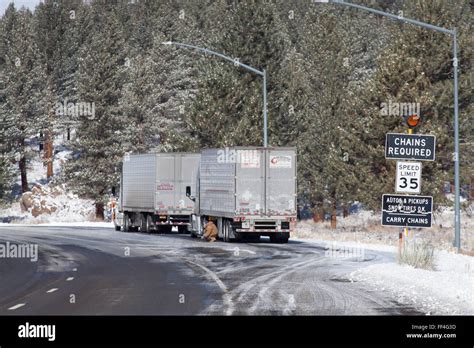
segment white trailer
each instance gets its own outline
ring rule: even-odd
[[[167,229],[176,229],[182,232],[189,231],[190,218],[194,210],[194,202],[187,197],[193,195],[196,189],[196,181],[199,164],[200,154],[190,153],[149,153],[151,154],[128,155],[124,157],[121,181],[119,207],[122,214],[123,226],[124,231],[137,231],[148,232],[152,230]]]
[[[192,227],[191,234],[195,236],[203,234],[203,226],[207,220],[212,219],[216,220],[220,238],[225,241],[236,240],[256,240],[263,236],[269,236],[272,242],[286,243],[296,224],[297,207],[296,196],[296,153],[295,148],[234,147],[234,148],[202,150],[195,197],[190,197],[196,201],[195,212],[192,217]]]

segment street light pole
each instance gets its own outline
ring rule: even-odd
[[[263,77],[263,105],[264,127],[263,133],[264,141],[264,147],[268,147],[267,124],[267,98],[266,77],[266,73],[265,68],[261,71],[250,66],[240,62],[237,60],[214,51],[204,48],[188,44],[181,43],[170,41],[162,42],[162,44],[167,45],[175,45],[175,46],[198,50],[205,53],[217,56],[231,62],[252,72],[258,75]]]
[[[267,126],[268,128],[267,121],[267,90],[266,83],[267,85],[266,76],[266,71],[267,70],[263,69],[263,104],[264,124],[264,147],[266,148],[268,144],[267,131]]]
[[[454,113],[455,153],[453,154],[455,165],[454,169],[455,175],[455,234],[454,245],[459,253],[461,248],[460,231],[460,183],[459,154],[459,129],[458,106],[458,69],[457,46],[457,35],[456,28],[452,29],[452,30],[415,20],[406,18],[363,6],[343,1],[344,0],[315,0],[315,2],[326,2],[343,5],[381,15],[401,22],[411,24],[450,35],[453,40],[453,56],[454,78]]]

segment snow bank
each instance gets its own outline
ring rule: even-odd
[[[474,258],[469,256],[451,253],[444,251],[435,252],[436,266],[434,271],[418,269],[405,265],[400,265],[394,262],[371,265],[353,272],[349,276],[349,280],[364,282],[375,290],[387,292],[399,302],[408,304],[428,314],[453,315],[451,314],[474,315]]]
[[[46,224],[70,222],[81,222],[94,220],[95,216],[95,206],[92,200],[83,199],[68,191],[66,185],[58,185],[54,186],[46,179],[46,169],[41,156],[37,149],[37,145],[31,145],[30,150],[36,154],[28,164],[27,173],[30,186],[32,190],[24,194],[20,197],[18,202],[13,203],[10,207],[4,209],[0,209],[0,223],[27,224]],[[63,166],[71,153],[64,145],[66,140],[61,136],[56,136],[54,140],[54,144],[56,152],[54,156],[53,165],[53,169],[55,176],[60,174]],[[17,185],[21,184],[20,176],[18,176]]]
[[[0,222],[4,222],[28,224],[39,224],[57,222],[76,222],[89,221],[93,219],[95,215],[95,207],[93,201],[79,198],[78,196],[69,192],[64,187],[56,187],[52,188],[47,185],[42,186],[37,183],[33,191],[24,194],[20,202],[14,203],[9,209],[0,210]],[[26,201],[28,202],[25,208]]]

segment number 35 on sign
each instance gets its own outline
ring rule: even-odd
[[[400,193],[420,193],[421,189],[421,171],[422,167],[421,162],[413,162],[397,161],[396,180],[395,192]]]

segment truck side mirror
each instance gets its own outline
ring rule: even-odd
[[[191,195],[191,186],[186,186],[186,196],[193,201],[195,201],[195,197]]]

